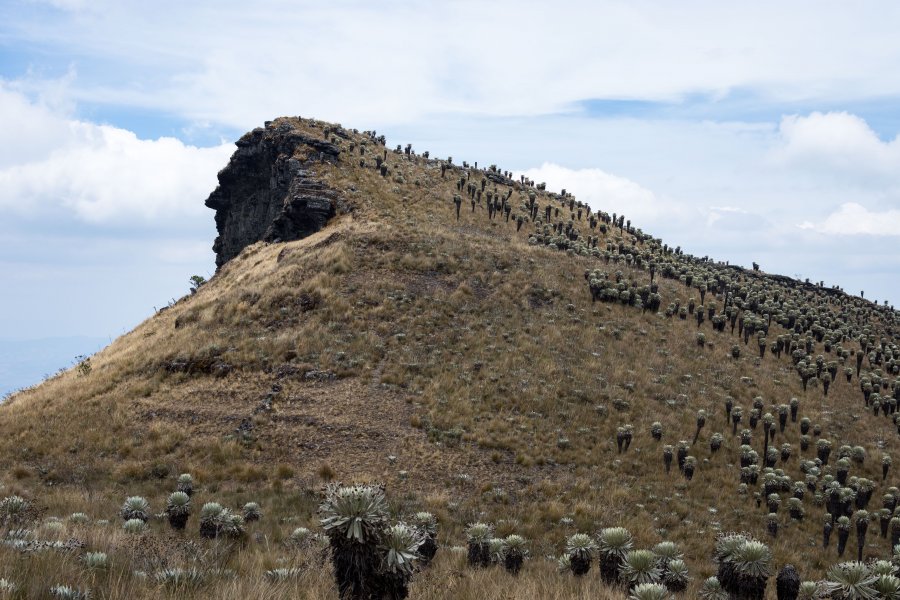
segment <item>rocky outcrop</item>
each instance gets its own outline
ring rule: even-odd
[[[316,175],[315,166],[325,161],[336,162],[340,151],[337,145],[310,135],[293,126],[290,119],[280,119],[247,133],[236,142],[237,147],[228,164],[218,175],[219,184],[206,201],[206,206],[216,211],[215,219],[218,235],[213,245],[217,268],[238,255],[243,248],[258,241],[278,242],[300,239],[322,229],[336,212],[340,197],[336,191],[328,188]]]

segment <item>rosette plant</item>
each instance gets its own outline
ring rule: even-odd
[[[419,557],[418,550],[425,538],[419,529],[404,523],[398,523],[386,528],[380,536],[380,550],[383,558],[378,575],[373,584],[382,589],[382,595],[394,599],[405,599],[408,595],[408,585]]]
[[[412,518],[412,524],[418,528],[423,535],[423,542],[419,549],[419,553],[423,566],[429,564],[436,554],[438,548],[436,539],[437,535],[437,520],[432,513],[422,511],[414,514]]]
[[[606,583],[613,584],[619,580],[621,567],[625,557],[632,548],[633,540],[631,533],[622,527],[603,528],[598,537],[598,548],[601,576]]]
[[[149,519],[150,513],[150,506],[147,500],[140,496],[133,496],[127,498],[120,511],[120,514],[124,521],[128,521],[134,519],[138,519],[146,523]]]
[[[401,595],[411,572],[411,567],[423,538],[417,530],[404,524],[388,527],[388,509],[383,487],[378,485],[351,485],[330,484],[326,489],[324,500],[319,508],[320,523],[328,537],[335,579],[342,599],[361,600],[383,595],[387,588],[394,588]]]
[[[489,541],[493,535],[493,528],[489,525],[481,522],[477,522],[469,525],[466,531],[468,551],[468,564],[473,567],[488,567],[491,563]]]
[[[568,561],[568,565],[574,576],[581,576],[587,573],[590,569],[592,558],[597,549],[597,545],[589,535],[582,533],[576,533],[569,537],[566,544],[565,556]]]
[[[184,530],[191,511],[191,501],[190,497],[186,492],[176,491],[171,494],[168,498],[166,506],[166,515],[172,528],[178,530]]]

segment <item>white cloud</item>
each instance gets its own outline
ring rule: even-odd
[[[12,90],[0,80],[0,169],[32,161],[47,155],[65,136],[66,120],[48,108],[29,100],[25,95]]]
[[[216,184],[216,174],[226,163],[234,148],[233,144],[223,144],[210,148],[193,147],[173,138],[142,140],[130,131],[62,117],[41,106],[30,103],[19,94],[0,88],[0,148],[8,150],[0,155],[0,212],[31,216],[64,212],[88,223],[139,223],[143,221],[176,221],[182,217],[208,218],[211,212],[203,206],[203,201]]]
[[[252,11],[229,3],[174,2],[142,3],[96,0],[80,12],[21,16],[7,33],[8,39],[61,47],[77,61],[100,61],[117,84],[85,78],[74,91],[78,99],[149,107],[245,129],[275,115],[299,113],[368,128],[374,124],[411,122],[431,112],[529,116],[571,110],[574,104],[589,98],[672,100],[699,93],[721,96],[729,90],[759,90],[769,100],[847,99],[900,94],[900,78],[889,76],[900,61],[900,44],[896,32],[900,4],[878,1],[859,7],[836,1],[785,3],[769,0],[743,5],[699,1],[669,2],[501,1],[488,3],[463,0],[443,5],[428,3],[254,3]]]
[[[552,163],[545,163],[540,167],[526,170],[522,173],[530,179],[538,183],[545,182],[550,190],[557,192],[564,188],[577,199],[587,203],[594,211],[598,210],[623,215],[635,225],[649,232],[646,224],[660,221],[681,218],[684,213],[684,206],[669,200],[661,199],[651,191],[626,178],[617,176],[596,168],[572,169]]]
[[[859,204],[851,202],[840,205],[838,210],[828,215],[823,221],[816,223],[804,221],[799,228],[832,235],[900,236],[900,210],[871,211]]]
[[[891,141],[883,142],[862,118],[845,112],[833,112],[827,113],[815,112],[807,116],[793,115],[783,117],[779,129],[783,143],[772,153],[775,162],[787,165],[794,165],[823,170],[836,170],[849,175],[866,177],[881,175],[900,181],[900,137],[896,137]]]

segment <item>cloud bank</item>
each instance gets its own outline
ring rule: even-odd
[[[186,293],[189,274],[211,275],[213,266],[212,240],[215,235],[211,212],[202,203],[216,185],[216,174],[226,163],[235,146],[225,143],[206,148],[195,147],[172,138],[140,139],[127,129],[87,122],[0,84],[0,276],[5,292],[0,302],[0,337],[23,339],[71,335],[114,336],[139,323],[157,308]]]
[[[544,163],[541,167],[524,170],[524,175],[536,182],[545,182],[550,190],[559,191],[563,189],[575,195],[576,199],[587,203],[594,211],[599,210],[624,215],[636,225],[640,223],[653,223],[659,217],[670,219],[678,216],[684,209],[678,204],[661,199],[653,192],[626,178],[617,176],[596,168],[572,169],[553,163]]]
[[[181,219],[195,219],[207,216],[201,200],[216,186],[216,173],[227,161],[235,146],[225,143],[209,148],[189,146],[174,138],[143,140],[125,129],[62,117],[47,108],[32,104],[20,94],[0,88],[0,171],[0,212],[27,218],[70,213],[76,220],[94,224],[176,223]]]
[[[807,116],[793,115],[785,116],[781,121],[779,129],[783,144],[773,152],[773,159],[782,164],[832,172],[838,176],[850,176],[854,181],[881,184],[885,178],[895,185],[900,183],[900,136],[883,142],[862,118],[846,112],[836,112],[828,113],[814,112]]]
[[[741,5],[692,0],[675,4],[651,0],[620,2],[457,1],[449,4],[344,2],[316,4],[275,1],[253,3],[253,8],[229,3],[97,1],[86,3],[67,0],[52,7],[11,2],[0,30],[8,39],[63,47],[81,74],[72,91],[77,101],[148,107],[243,129],[275,115],[300,113],[364,128],[374,123],[409,123],[429,114],[469,114],[503,116],[530,116],[575,111],[585,99],[680,101],[701,93],[722,98],[734,90],[758,90],[761,102],[884,97],[900,95],[900,79],[891,75],[900,61],[895,25],[900,19],[900,4],[878,1],[851,7],[837,0],[784,3],[770,0]]]
[[[816,223],[806,221],[800,224],[801,228],[829,235],[850,236],[866,235],[871,236],[887,236],[900,237],[900,210],[896,209],[878,212],[870,211],[863,206],[853,202],[844,204],[836,211],[828,215],[823,221]]]

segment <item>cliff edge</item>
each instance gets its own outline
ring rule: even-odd
[[[295,128],[288,118],[267,122],[265,128],[257,128],[242,136],[236,143],[237,149],[226,166],[218,175],[219,184],[204,203],[216,212],[215,219],[218,235],[213,245],[217,269],[239,254],[243,248],[258,241],[282,242],[300,239],[322,229],[338,210],[341,194],[329,188],[317,177],[316,166],[324,162],[336,162],[340,153],[339,145],[309,135]],[[323,133],[326,139],[330,133],[327,128]]]

